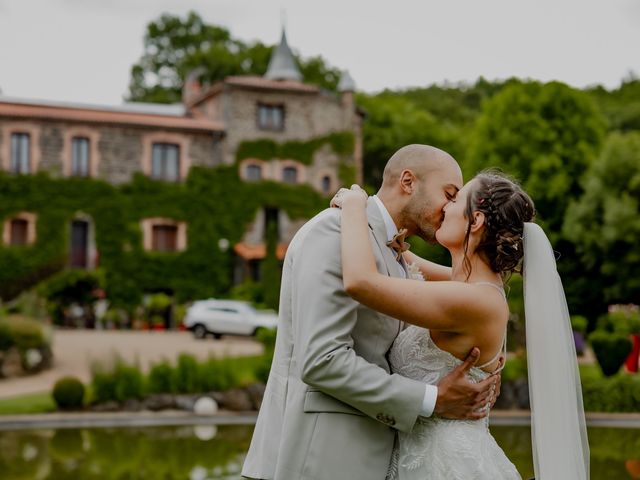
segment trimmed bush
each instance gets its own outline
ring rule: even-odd
[[[76,409],[82,408],[84,402],[85,388],[81,381],[75,377],[64,377],[56,382],[52,394],[53,398],[59,409],[63,410]]]
[[[176,381],[177,392],[182,393],[197,393],[200,389],[199,381],[200,379],[200,375],[198,363],[194,356],[187,354],[180,354],[178,360],[175,379]]]
[[[92,381],[93,403],[105,403],[111,401],[116,401],[115,379],[113,374],[94,364],[92,371]]]
[[[174,368],[166,361],[154,365],[149,372],[148,383],[148,391],[150,394],[175,393],[176,389],[174,374]]]
[[[144,398],[144,377],[140,370],[137,366],[127,364],[121,361],[116,364],[113,375],[115,399],[119,402],[123,402],[129,399],[140,399]]]
[[[589,340],[604,375],[609,376],[615,375],[620,369],[632,348],[632,343],[627,334],[615,333],[611,333],[604,331],[595,331],[589,336]]]
[[[582,387],[585,411],[598,412],[636,412],[640,411],[640,377],[622,374],[616,376],[600,379],[584,379]]]

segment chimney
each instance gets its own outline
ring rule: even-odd
[[[199,77],[206,71],[201,67],[199,67],[191,71],[190,71],[186,78],[183,86],[182,95],[182,100],[183,104],[188,105],[196,98],[202,93],[202,88]]]

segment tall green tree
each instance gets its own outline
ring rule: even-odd
[[[158,19],[148,24],[144,39],[144,53],[136,64],[132,66],[128,100],[163,103],[175,103],[181,101],[181,92],[184,81],[192,70],[201,69],[201,81],[211,84],[221,80],[230,75],[263,75],[266,71],[273,47],[259,42],[247,43],[233,37],[227,28],[206,23],[196,12],[189,12],[185,18],[165,13]],[[341,71],[328,65],[321,56],[305,59],[297,58],[301,71],[306,81],[328,89],[336,89]]]
[[[400,96],[383,94],[374,96],[358,95],[358,104],[362,106],[368,114],[363,130],[364,154],[364,179],[366,184],[377,188],[381,183],[383,170],[388,160],[394,152],[404,145],[415,143],[430,144],[448,151],[454,155],[460,150],[458,142],[459,138],[455,126],[441,123],[429,112],[416,106],[412,101]]]
[[[586,268],[595,270],[602,280],[604,300],[609,303],[640,303],[640,249],[637,242],[640,237],[640,131],[625,134],[613,133],[608,137],[601,154],[588,171],[583,181],[585,193],[579,198],[570,203],[571,215],[566,216],[563,233],[566,237],[574,242]]]
[[[517,177],[534,200],[540,217],[554,239],[558,238],[569,201],[582,193],[580,179],[598,153],[604,136],[605,122],[588,95],[558,82],[543,84],[536,82],[510,84],[487,102],[473,132],[467,161],[464,166],[467,178],[486,167],[498,167]]]
[[[610,91],[601,86],[593,87],[587,90],[590,95],[596,102],[599,108],[608,120],[608,125],[610,130],[617,130],[625,132],[637,130],[640,130],[640,80],[635,75],[631,74],[628,78],[624,79],[619,87]]]

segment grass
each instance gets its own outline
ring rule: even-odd
[[[24,395],[2,399],[0,399],[0,415],[28,414],[45,413],[56,411],[56,406],[50,392],[43,392],[32,394]]]

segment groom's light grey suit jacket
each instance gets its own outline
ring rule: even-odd
[[[279,313],[279,323],[274,357],[262,405],[242,475],[249,478],[287,480],[384,480],[393,447],[395,429],[406,432],[411,430],[419,414],[425,392],[425,384],[390,373],[386,355],[401,327],[400,322],[357,303],[345,293],[342,278],[340,238],[340,210],[328,208],[304,225],[291,242],[284,261]],[[378,271],[399,277],[398,265],[391,250],[386,245],[386,231],[382,216],[374,200],[370,198],[367,208],[372,243]]]

